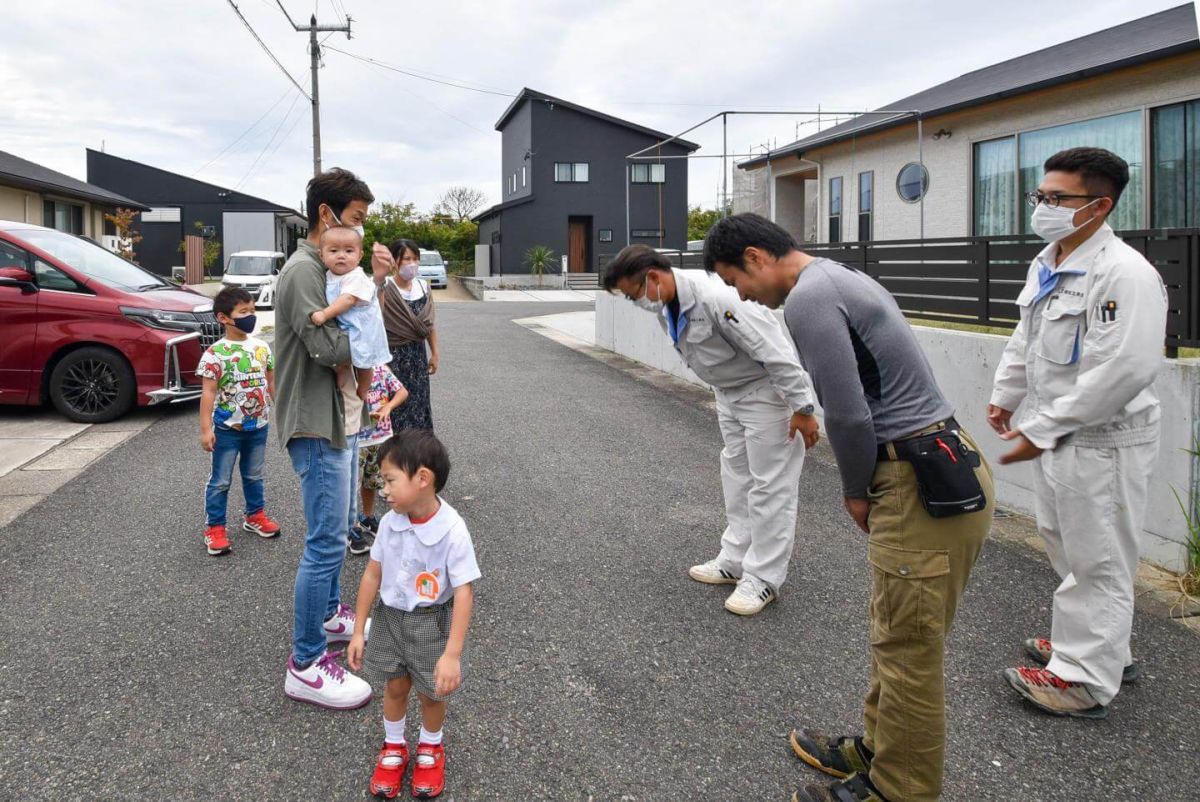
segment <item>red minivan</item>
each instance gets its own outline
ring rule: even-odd
[[[211,300],[196,292],[176,286],[84,238],[31,224],[0,221],[0,404],[41,405],[48,401],[71,420],[90,423],[112,420],[138,405],[198,399],[202,387],[193,373],[203,350],[224,333],[213,314]]]

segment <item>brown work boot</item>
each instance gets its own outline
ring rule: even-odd
[[[1030,703],[1041,710],[1054,715],[1087,718],[1105,718],[1108,713],[1107,707],[1098,703],[1085,685],[1064,680],[1047,669],[1022,667],[1005,669],[1004,676],[1011,686]]]
[[[1043,666],[1047,665],[1052,657],[1053,647],[1052,642],[1045,638],[1030,638],[1023,642],[1025,652],[1032,660]],[[1139,662],[1135,661],[1123,668],[1122,683],[1134,683],[1140,675],[1141,670]]]

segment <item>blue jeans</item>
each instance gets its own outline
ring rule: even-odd
[[[327,645],[323,624],[337,610],[340,599],[339,578],[346,552],[347,542],[346,523],[351,506],[349,497],[354,453],[353,440],[346,449],[334,449],[328,439],[311,437],[295,437],[288,442],[287,450],[300,481],[302,500],[307,530],[305,546],[296,577],[294,603],[293,658],[298,665],[308,664],[324,652]]]
[[[360,504],[359,495],[360,480],[359,457],[360,453],[359,434],[348,435],[347,439],[353,454],[351,472],[349,514],[347,536],[352,532],[358,521]]]
[[[207,526],[224,525],[226,521],[227,499],[235,464],[240,456],[240,470],[246,506],[245,514],[250,515],[263,510],[265,505],[263,475],[268,428],[264,427],[247,432],[218,426],[215,429],[216,441],[212,456],[212,469],[205,496]]]

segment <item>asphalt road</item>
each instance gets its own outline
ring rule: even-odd
[[[439,310],[442,370],[434,379],[434,420],[455,461],[446,494],[471,525],[484,575],[469,640],[468,679],[449,707],[447,800],[785,800],[798,783],[816,778],[791,755],[785,735],[796,723],[849,732],[858,729],[867,673],[865,541],[843,515],[830,450],[819,446],[806,465],[793,573],[779,601],[756,619],[738,619],[720,607],[726,589],[688,581],[686,566],[713,556],[723,524],[717,458],[720,442],[715,420],[703,406],[648,385],[509,322],[568,308],[541,304],[458,304]],[[0,798],[18,800],[362,799],[382,730],[378,703],[358,712],[333,713],[286,700],[281,689],[290,641],[292,587],[303,531],[298,485],[283,451],[273,444],[268,456],[267,501],[285,534],[272,542],[235,532],[231,556],[214,560],[201,548],[202,492],[209,465],[196,444],[195,408],[175,409],[0,533]],[[950,725],[945,800],[1195,800],[1200,786],[1200,638],[1172,622],[1139,613],[1133,650],[1144,662],[1144,678],[1119,696],[1105,722],[1059,720],[1030,711],[1001,683],[1000,669],[1020,662],[1019,640],[1047,632],[1054,576],[1042,558],[1022,546],[993,542],[980,560],[949,644],[947,667]],[[351,601],[364,558],[350,558],[342,577]]]

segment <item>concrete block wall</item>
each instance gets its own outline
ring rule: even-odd
[[[1171,487],[1185,497],[1194,480],[1194,462],[1181,450],[1189,447],[1200,426],[1200,360],[1166,360],[1155,384],[1163,407],[1162,435],[1159,459],[1150,481],[1148,511],[1142,548],[1145,559],[1171,570],[1181,571],[1186,565],[1185,526]],[[995,435],[986,424],[985,411],[991,392],[993,375],[1006,341],[1005,337],[914,326],[916,337],[928,356],[940,386],[955,408],[958,420],[976,438],[995,471],[999,504],[1030,515],[1034,512],[1030,465],[1000,466],[998,459],[1008,446]],[[599,292],[596,301],[596,341],[597,345],[702,386],[703,382],[683,364],[673,346],[651,314],[637,308],[623,298]]]

